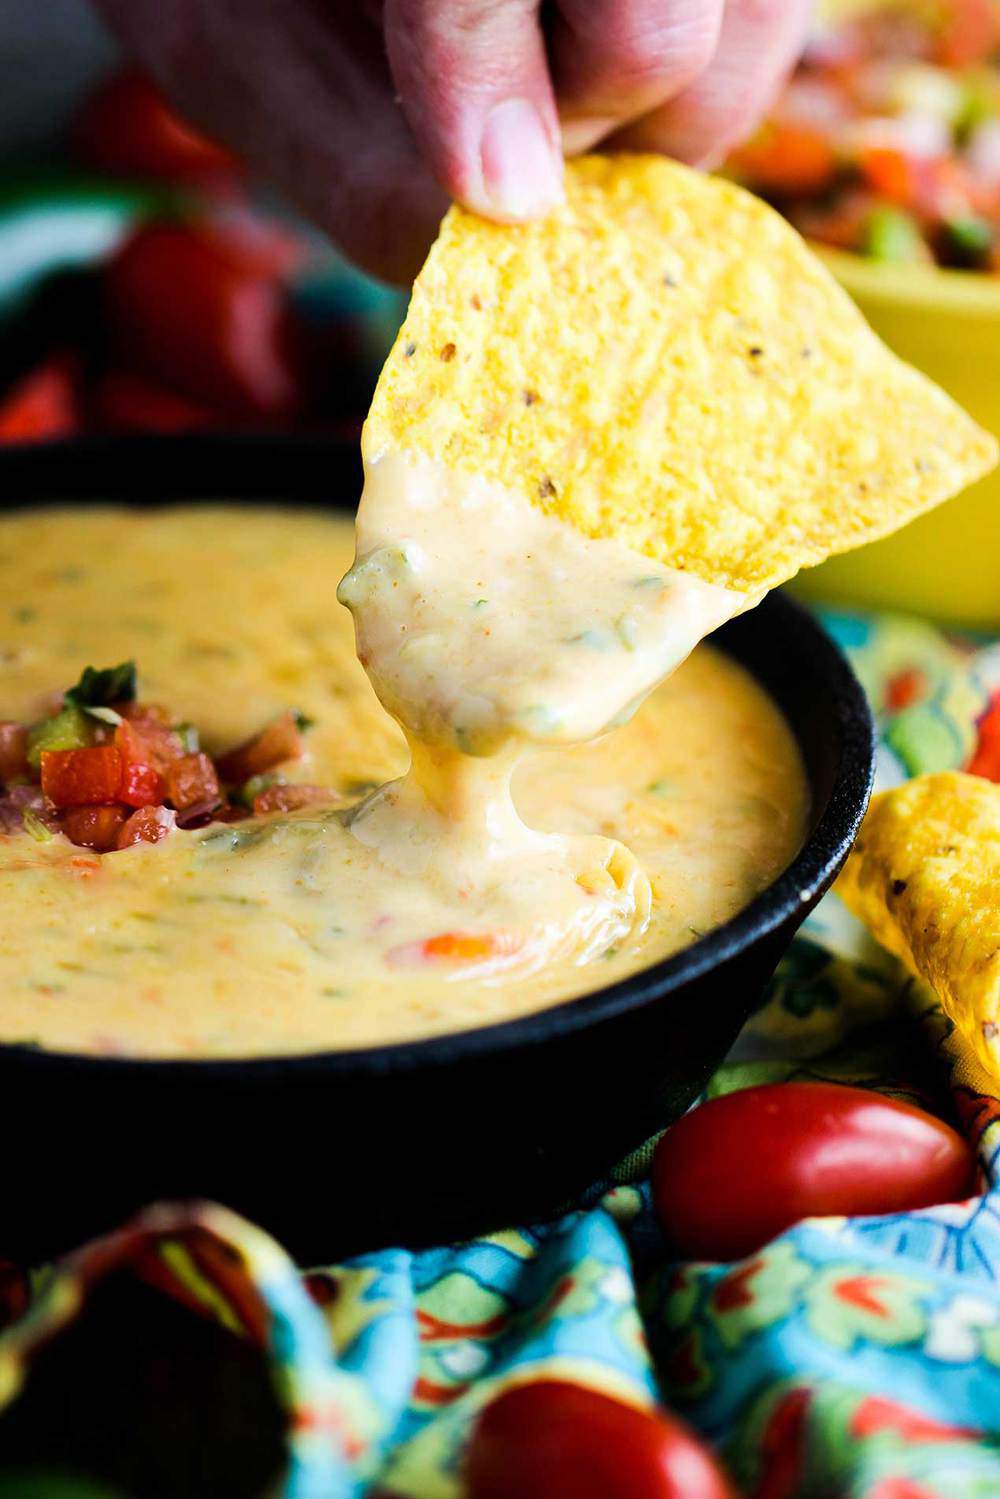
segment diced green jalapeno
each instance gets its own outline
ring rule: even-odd
[[[92,744],[96,725],[86,712],[74,703],[69,703],[53,716],[31,727],[28,732],[27,759],[30,766],[36,770],[40,769],[42,752],[49,750],[67,750],[83,748]]]
[[[285,778],[280,773],[268,772],[250,778],[232,793],[232,799],[252,812],[255,798],[271,786],[284,783]]]

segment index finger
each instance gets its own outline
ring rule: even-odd
[[[516,221],[543,213],[562,197],[562,163],[558,121],[536,0],[385,0],[385,35],[390,64],[406,117],[429,166],[445,191],[485,217]]]
[[[552,62],[563,125],[563,141],[569,155],[585,150],[607,135],[674,97],[701,74],[714,56],[722,21],[723,0],[560,0],[549,31]]]

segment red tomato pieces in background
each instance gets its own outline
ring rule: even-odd
[[[136,69],[121,71],[100,86],[83,107],[75,128],[75,143],[80,157],[93,167],[112,174],[182,181],[238,175],[241,167],[231,153],[197,131],[177,115],[148,76]]]
[[[1000,40],[1000,22],[992,0],[949,0],[948,4],[941,7],[943,28],[938,47],[938,59],[945,67],[966,67],[978,63],[987,63]]]
[[[473,1430],[464,1463],[469,1499],[733,1499],[733,1491],[707,1448],[682,1423],[664,1414],[643,1411],[587,1388],[560,1381],[539,1380],[509,1388],[485,1406]]]
[[[858,168],[866,184],[878,195],[887,201],[902,207],[916,207],[923,164],[913,154],[894,147],[873,145],[861,149],[858,154]]]
[[[0,444],[52,440],[76,435],[81,428],[78,400],[78,371],[76,358],[70,353],[58,353],[51,356],[15,383],[0,400]]]
[[[49,802],[58,809],[100,803],[118,802],[122,779],[122,760],[118,749],[111,744],[78,749],[43,751],[41,755],[41,788]]]
[[[958,218],[972,213],[973,185],[963,164],[944,155],[929,158],[891,146],[873,145],[859,150],[857,165],[864,184],[882,201],[904,208],[926,220]]]
[[[166,779],[167,797],[179,811],[206,803],[216,804],[222,799],[218,777],[212,759],[202,751],[183,755],[172,763],[168,770]]]
[[[653,1198],[659,1221],[674,1251],[686,1258],[726,1261],[752,1254],[793,1223],[810,1216],[895,1213],[960,1200],[971,1190],[975,1159],[967,1141],[946,1123],[915,1107],[863,1089],[817,1082],[765,1085],[736,1091],[700,1105],[673,1124],[657,1144],[652,1167]]]
[[[97,424],[102,430],[121,433],[153,432],[158,433],[173,433],[206,429],[220,425],[221,417],[205,406],[192,401],[151,378],[126,370],[111,370],[97,382],[91,397],[91,407]]]
[[[127,809],[116,805],[70,807],[60,815],[60,827],[68,839],[76,845],[87,847],[102,853],[116,849],[119,834],[128,814]]]
[[[0,782],[5,782],[23,775],[27,772],[27,730],[24,725],[14,722],[0,722]]]
[[[977,745],[967,766],[968,772],[994,781],[1000,781],[1000,694],[993,697],[986,711],[977,726]]]
[[[234,270],[244,275],[255,274],[265,278],[287,278],[309,260],[309,248],[303,236],[282,223],[263,217],[251,208],[232,203],[221,206],[213,205],[210,214],[202,220],[204,230],[212,236],[212,241],[219,254],[229,262]]]
[[[215,760],[221,779],[230,784],[239,784],[255,776],[265,773],[278,765],[300,757],[303,749],[301,736],[293,713],[289,711],[281,715],[252,737]]]
[[[926,675],[919,668],[909,668],[900,672],[888,680],[885,690],[885,706],[891,713],[900,712],[918,702],[927,694],[928,686]]]
[[[156,843],[169,835],[176,827],[175,814],[169,809],[162,806],[151,806],[142,808],[132,813],[123,824],[118,834],[116,848],[120,850],[141,842]]]
[[[737,149],[732,159],[738,169],[751,178],[759,190],[777,195],[818,193],[834,181],[838,168],[838,158],[826,133],[809,125],[797,122],[770,121],[748,142]]]
[[[304,400],[303,377],[294,324],[283,285],[273,273],[263,271],[254,255],[241,255],[236,238],[203,226],[159,222],[140,229],[107,267],[105,279],[107,307],[114,334],[129,363],[192,400],[212,407],[234,420],[251,422],[288,420],[300,411]]]

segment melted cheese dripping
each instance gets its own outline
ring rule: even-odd
[[[757,601],[654,563],[612,540],[593,540],[503,489],[419,456],[388,452],[369,465],[356,525],[357,557],[337,593],[354,616],[358,655],[379,698],[406,733],[412,754],[408,775],[376,792],[354,812],[350,825],[355,837],[400,875],[459,893],[501,887],[514,922],[482,964],[491,969],[539,965],[557,955],[583,963],[646,927],[651,907],[651,885],[633,855],[615,839],[534,832],[520,818],[510,794],[511,776],[527,747],[587,742],[629,719],[649,692],[716,626]]]

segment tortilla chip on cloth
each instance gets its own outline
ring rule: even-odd
[[[883,945],[934,988],[946,1013],[995,1078],[1000,1072],[1000,785],[959,771],[925,775],[874,798],[837,890]]]
[[[928,380],[890,354],[796,232],[763,202],[736,186],[653,156],[589,157],[568,164],[565,204],[543,221],[516,227],[492,224],[454,207],[415,285],[406,320],[384,368],[363,435],[367,462],[388,448],[413,450],[506,485],[593,536],[615,536],[638,551],[713,582],[749,591],[776,585],[805,565],[888,533],[985,473],[996,461],[996,443]]]

